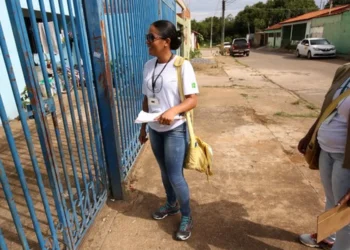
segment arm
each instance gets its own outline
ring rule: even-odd
[[[142,109],[143,111],[148,113],[149,111],[148,103],[148,99],[147,96],[144,96],[144,97],[142,105]],[[145,130],[147,125],[147,123],[143,123],[141,129]]]
[[[141,127],[139,138],[140,143],[143,144],[147,142],[148,138],[147,139],[147,134],[146,129],[147,123],[143,123]],[[144,96],[143,105],[142,103],[142,108],[144,112],[148,112],[149,111],[148,104],[148,100],[147,96]]]
[[[186,98],[183,102],[176,106],[170,109],[165,112],[159,117],[155,120],[158,120],[160,124],[166,125],[170,125],[173,121],[175,116],[180,114],[191,110],[195,108],[197,105],[198,99],[197,101],[197,96],[196,94],[193,94],[185,96]]]

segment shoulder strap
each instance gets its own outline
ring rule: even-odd
[[[185,99],[183,83],[182,72],[182,66],[185,60],[183,57],[179,56],[177,56],[176,61],[175,59],[174,65],[177,69],[178,87],[181,101],[183,102]],[[190,143],[193,144],[196,142],[193,125],[194,121],[193,110],[186,112],[185,115],[189,132],[190,138]],[[194,147],[194,145],[191,146]]]
[[[317,133],[322,124],[336,109],[341,101],[350,96],[350,89],[346,91],[333,101],[327,108],[320,118],[318,122],[314,132],[311,140],[310,143],[312,146],[316,141],[316,139]]]

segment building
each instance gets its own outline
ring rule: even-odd
[[[6,3],[5,1],[0,1],[0,22],[4,31],[9,52],[10,53],[16,79],[19,90],[21,93],[25,88],[25,82],[17,50],[16,44],[7,10]],[[10,81],[8,79],[6,69],[1,50],[0,51],[0,75],[0,92],[8,115],[10,119],[15,118],[18,114],[14,98],[12,92]],[[34,38],[33,32],[29,18],[29,13],[26,0],[21,0],[20,2],[25,20],[25,24],[27,29],[29,41],[33,55],[33,58],[36,65],[36,69],[39,81],[43,80],[37,49]],[[52,20],[50,4],[50,0],[44,0],[44,2],[48,19]],[[45,54],[46,63],[53,59],[51,59],[47,51],[45,51],[45,35],[41,37],[42,39],[41,43]],[[68,16],[69,11],[65,0],[63,5],[67,24],[71,23]],[[40,16],[39,12],[40,10],[39,1],[33,1],[33,8],[35,12],[38,12],[38,16]],[[54,1],[56,8],[56,15],[58,19],[62,21],[60,13],[60,9],[58,6],[58,0]],[[41,20],[37,19],[40,35],[41,35],[43,31],[40,27]],[[58,54],[56,54],[55,60],[59,65],[60,61]],[[76,62],[74,47],[72,53],[73,57],[73,61]],[[69,59],[65,48],[64,53],[65,60]],[[62,42],[63,48],[66,42]],[[54,34],[50,35],[54,37]],[[52,39],[54,42],[56,39]]]
[[[291,45],[296,45],[299,41],[303,39],[311,36],[311,26],[313,19],[323,17],[349,9],[349,5],[338,6],[330,9],[325,9],[312,12],[296,17],[286,20],[280,23],[282,26],[282,40],[281,44],[283,48]]]
[[[276,24],[268,28],[264,31],[265,35],[267,38],[267,46],[271,48],[279,48],[281,47],[282,39],[282,24],[280,23],[278,24]]]
[[[350,35],[350,4],[348,8],[344,8],[329,15],[329,14],[316,18],[311,21],[310,37],[320,37],[328,39],[336,48],[339,54],[350,55],[350,41],[349,43]]]
[[[181,7],[181,12],[177,14],[176,20],[177,24],[177,28],[182,31],[183,35],[183,42],[180,48],[177,53],[179,55],[188,59],[190,58],[190,53],[192,45],[191,22],[191,16],[190,11],[183,1],[184,0],[176,0],[177,4]]]

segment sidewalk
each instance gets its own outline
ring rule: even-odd
[[[191,203],[195,225],[192,237],[188,242],[176,242],[172,238],[180,220],[179,215],[162,221],[153,221],[150,216],[153,210],[165,201],[165,197],[160,177],[160,173],[149,144],[146,145],[135,167],[128,184],[128,201],[109,201],[98,217],[82,245],[81,249],[209,249],[242,249],[246,250],[265,249],[307,249],[297,242],[298,233],[313,232],[316,228],[316,217],[323,209],[322,191],[318,178],[318,172],[307,169],[295,146],[313,121],[317,111],[308,110],[306,103],[300,102],[296,96],[280,88],[258,73],[238,63],[232,57],[217,57],[219,67],[211,65],[195,65],[200,89],[199,105],[195,112],[195,132],[214,148],[214,174],[209,184],[204,175],[195,172],[185,171],[191,193]]]

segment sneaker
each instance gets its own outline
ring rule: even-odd
[[[181,241],[185,241],[189,239],[191,237],[191,233],[193,226],[193,220],[191,216],[182,216],[181,221],[181,223],[179,229],[176,234],[176,239]]]
[[[317,243],[317,234],[303,234],[299,236],[299,241],[304,245],[313,248],[331,249],[334,243],[334,241],[327,239],[324,240],[319,243]]]
[[[180,211],[179,207],[177,203],[173,206],[168,203],[167,202],[164,206],[160,207],[157,211],[152,214],[153,219],[157,220],[161,220],[167,217],[167,216],[171,216],[179,213]]]

